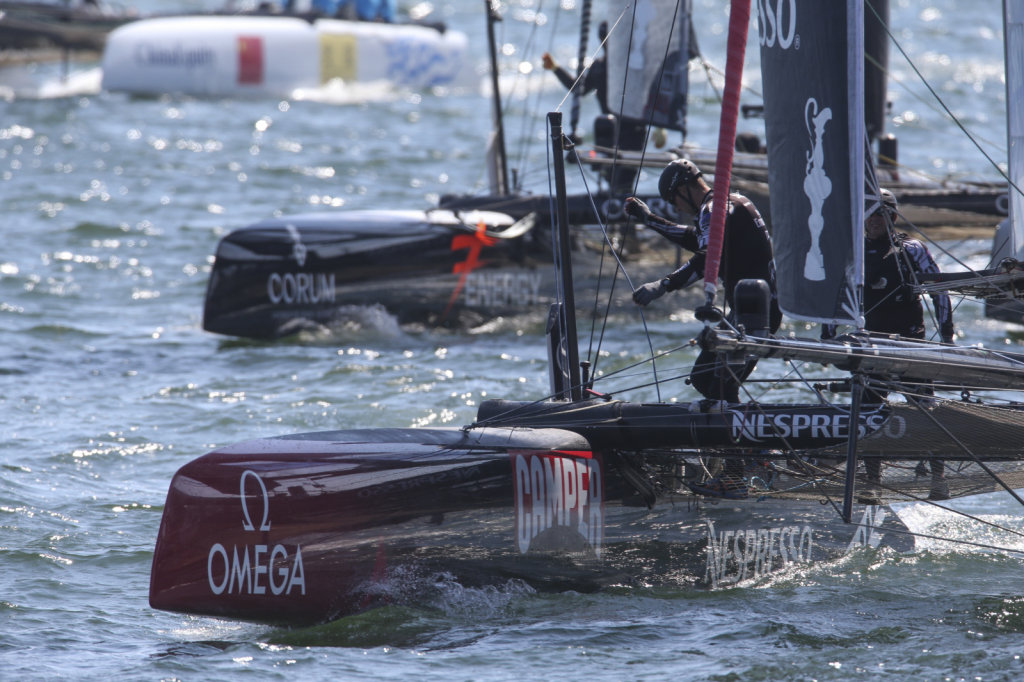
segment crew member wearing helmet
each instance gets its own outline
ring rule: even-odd
[[[643,307],[668,292],[687,287],[703,279],[713,200],[713,193],[696,165],[685,159],[677,159],[667,165],[659,180],[659,193],[664,200],[673,204],[680,213],[695,215],[695,225],[680,225],[653,214],[642,201],[634,197],[627,198],[624,206],[626,213],[695,255],[687,263],[661,280],[642,285],[634,292],[633,299]],[[737,282],[744,279],[761,279],[767,282],[771,292],[770,329],[773,334],[780,327],[781,313],[778,305],[773,250],[771,240],[760,213],[749,199],[739,193],[729,193],[719,276],[722,280],[729,315],[733,315],[734,291]],[[691,384],[708,399],[739,402],[739,385],[755,368],[756,359],[750,360],[736,376],[725,366],[717,366],[717,354],[702,350],[691,372]]]
[[[619,118],[608,103],[607,62],[607,48],[608,22],[601,22],[598,28],[598,35],[602,48],[601,56],[593,60],[583,75],[581,96],[594,91],[602,114],[595,122],[595,144],[613,147],[629,151],[638,151],[644,148],[647,137],[647,128],[643,121]],[[620,195],[632,192],[638,169],[619,166],[605,171],[604,176],[608,179],[611,192]],[[559,65],[550,53],[546,52],[541,56],[544,69],[550,70],[567,89],[572,90],[578,78]]]
[[[928,249],[922,242],[894,229],[894,224],[899,216],[896,196],[889,190],[881,188],[877,198],[869,199],[870,206],[865,217],[864,232],[864,305],[866,330],[920,339],[925,338],[924,311],[920,296],[912,290],[920,274],[932,274],[941,272]],[[951,303],[947,294],[931,293],[940,339],[946,343],[952,343],[954,338]],[[822,338],[832,338],[835,334],[835,325],[823,325]]]
[[[939,269],[928,249],[921,241],[909,238],[907,234],[895,231],[893,225],[898,216],[897,201],[892,192],[886,189],[880,189],[880,200],[865,219],[864,288],[865,325],[869,331],[898,334],[905,337],[923,339],[925,335],[924,312],[920,297],[912,288],[920,274],[938,273]],[[948,295],[941,293],[931,293],[940,340],[950,344],[954,337],[951,302]]]
[[[864,223],[864,305],[866,330],[920,339],[925,338],[924,309],[919,295],[911,288],[920,274],[938,273],[939,269],[928,249],[922,242],[894,229],[894,222],[899,217],[897,200],[891,191],[881,187],[878,198],[872,200]],[[942,342],[953,343],[954,327],[949,296],[943,293],[931,293],[937,326]],[[944,476],[944,462],[934,459],[929,461],[932,477],[930,499],[948,499],[949,495]],[[865,460],[868,483],[880,483],[881,463],[876,460]],[[867,403],[883,402],[889,392],[873,387],[863,395]],[[922,382],[908,394],[928,398],[933,394],[929,382]],[[823,327],[822,338],[829,338],[835,334],[834,326]],[[919,475],[925,475],[924,463],[920,462],[915,472]]]

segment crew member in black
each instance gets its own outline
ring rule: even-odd
[[[890,190],[880,188],[879,199],[865,219],[864,234],[864,296],[865,326],[868,331],[925,339],[924,309],[919,295],[913,291],[912,285],[919,280],[917,275],[936,273],[940,271],[928,249],[922,242],[894,229],[894,223],[898,216],[898,202]],[[939,292],[931,294],[939,336],[944,343],[953,343],[954,327],[949,295]],[[942,460],[930,460],[932,476],[931,499],[948,499],[948,489],[944,480]],[[865,403],[881,403],[889,392],[874,388],[864,392]],[[869,482],[880,482],[880,461],[866,461]],[[921,385],[907,393],[928,398],[933,393],[929,385]],[[824,339],[835,335],[835,327],[826,325],[821,333]],[[919,465],[917,475],[925,475],[924,465]]]
[[[593,60],[583,75],[581,96],[594,92],[599,104],[602,115],[610,113],[607,101],[607,66],[606,49],[601,56]],[[557,78],[570,91],[576,83],[576,76],[571,74],[558,64],[550,53],[546,52],[542,55],[542,62],[544,69],[552,71]],[[603,21],[599,28],[599,36],[602,42],[602,48],[606,37],[607,23]]]
[[[620,120],[609,107],[607,99],[607,54],[606,43],[608,28],[607,22],[602,22],[598,28],[598,36],[602,46],[602,55],[593,61],[583,75],[581,95],[595,92],[606,127],[617,131],[617,137],[613,134],[607,142],[594,139],[596,144],[604,144],[628,151],[638,151],[643,149],[646,141],[647,131],[644,122],[629,120]],[[617,194],[632,192],[637,170],[632,168],[619,167],[617,163],[613,176],[610,171],[606,174],[609,179],[611,191]],[[551,71],[566,88],[571,90],[576,82],[576,77],[557,64],[549,52],[542,55],[543,68]],[[595,122],[595,139],[599,136],[597,130],[599,122]]]
[[[882,189],[880,206],[865,220],[864,288],[865,327],[872,332],[894,333],[904,337],[925,339],[924,309],[919,296],[911,289],[919,274],[939,273],[939,269],[926,246],[918,240],[909,238],[907,234],[894,231],[893,224],[899,214],[895,197],[889,190]],[[940,340],[951,344],[955,335],[949,296],[943,293],[931,293]]]
[[[677,159],[667,165],[659,180],[659,192],[663,199],[674,204],[679,212],[696,216],[693,226],[679,225],[653,214],[643,202],[634,197],[627,198],[624,208],[627,214],[643,223],[674,243],[694,253],[693,257],[679,269],[660,280],[642,285],[633,294],[636,304],[644,306],[668,292],[687,287],[703,278],[711,220],[713,193],[695,164],[686,159]],[[734,314],[734,290],[738,281],[745,279],[761,279],[767,282],[771,291],[770,329],[773,334],[780,327],[781,313],[778,304],[772,243],[764,222],[758,210],[749,199],[738,193],[729,193],[719,275],[723,285],[729,318]],[[719,365],[715,352],[702,351],[695,362],[691,374],[691,384],[707,399],[739,403],[739,385],[753,370],[757,361],[753,358],[734,376],[727,366]]]
[[[913,289],[919,274],[931,274],[941,272],[927,247],[918,240],[909,238],[906,233],[896,232],[893,226],[898,216],[898,206],[893,192],[881,188],[879,200],[865,219],[864,234],[864,305],[866,329],[873,332],[896,334],[908,338],[925,339],[924,309],[920,297]],[[952,343],[954,339],[954,327],[950,299],[946,293],[931,293],[939,336],[944,343]],[[821,338],[831,338],[836,334],[834,325],[824,325]]]

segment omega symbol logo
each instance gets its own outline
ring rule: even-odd
[[[269,512],[269,495],[265,485],[261,478],[254,472],[248,469],[242,473],[240,480],[240,500],[242,508],[244,530],[251,531],[256,530],[252,520],[251,511],[258,511],[255,507],[251,510],[246,493],[246,482],[248,478],[254,479],[259,487],[258,498],[262,499],[262,514],[259,531],[270,531]]]

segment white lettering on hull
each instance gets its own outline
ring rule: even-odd
[[[737,441],[760,442],[772,438],[820,438],[832,440],[848,438],[849,434],[849,416],[844,414],[776,413],[778,414],[732,412],[732,438]],[[865,415],[859,429],[859,437],[864,438],[874,434],[882,427],[886,427],[885,433],[891,437],[902,437],[906,429],[898,424],[892,425],[886,424],[886,415],[879,413]],[[900,419],[895,417],[894,422]]]
[[[265,595],[269,589],[272,595],[289,595],[296,587],[304,596],[306,587],[301,547],[297,547],[294,556],[290,558],[287,548],[279,543],[268,552],[268,545],[241,546],[241,555],[238,546],[233,546],[230,558],[227,550],[221,543],[215,543],[210,549],[207,568],[209,585],[214,594],[232,594]]]
[[[267,544],[233,545],[230,553],[222,543],[217,542],[210,547],[207,560],[207,573],[208,583],[213,594],[266,595],[268,590],[272,596],[291,595],[296,589],[301,595],[306,595],[306,584],[301,544],[291,548],[279,543],[271,547]],[[268,533],[271,527],[269,502],[270,496],[262,479],[254,471],[246,470],[240,474],[239,487],[243,532]],[[256,501],[262,501],[262,509],[246,496],[247,480],[256,481]],[[253,523],[258,519],[260,525]]]
[[[756,579],[795,563],[808,563],[812,562],[813,536],[811,527],[794,525],[768,528],[731,530],[716,533],[713,522],[708,521],[707,561],[705,579],[712,588],[735,584],[748,579]]]
[[[557,455],[514,452],[512,456],[515,486],[516,548],[520,553],[527,554],[538,538],[549,531],[560,529],[572,531],[599,557],[603,540],[603,479],[599,461],[589,457],[572,457]]]
[[[473,272],[466,276],[464,295],[464,304],[469,307],[524,307],[541,303],[540,294],[542,279],[540,273],[530,272]]]
[[[266,288],[269,299],[274,305],[285,304],[291,305],[298,304],[335,303],[335,275],[331,273],[273,273],[268,277]]]

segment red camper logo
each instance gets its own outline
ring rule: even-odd
[[[604,496],[603,473],[600,461],[590,452],[544,452],[519,451],[511,453],[514,477],[516,526],[515,543],[517,551],[524,554],[530,551],[578,551],[600,557],[603,540],[603,508]]]

